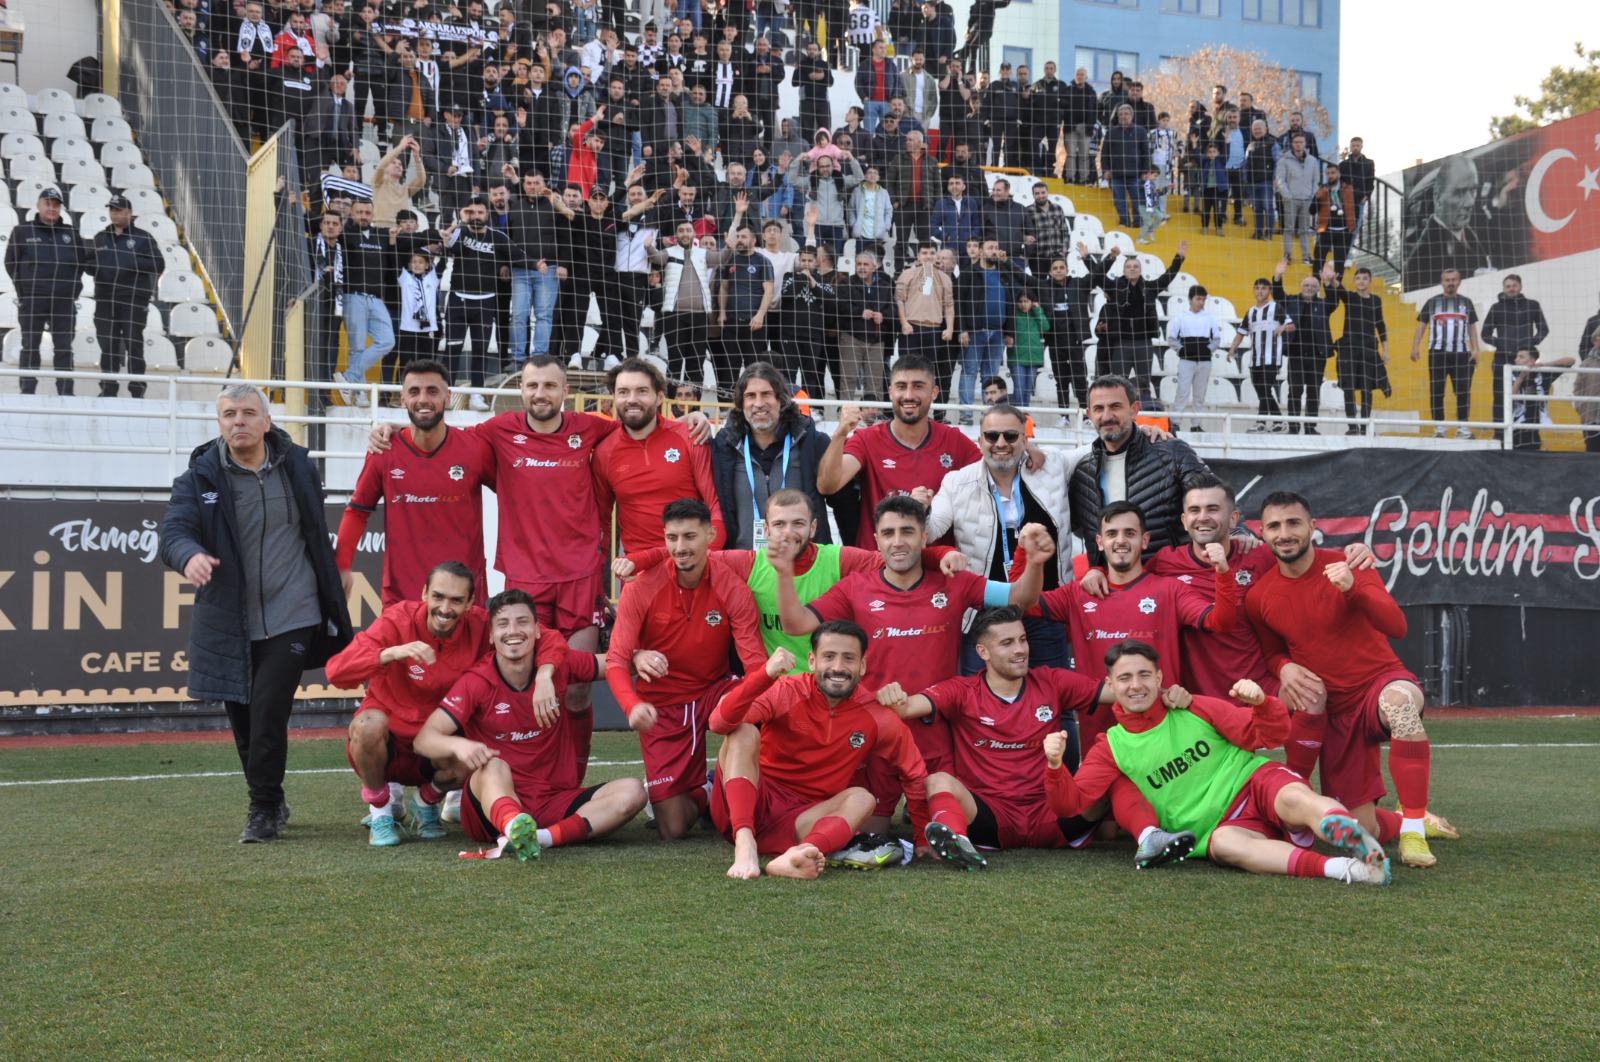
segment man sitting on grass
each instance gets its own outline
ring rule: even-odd
[[[760,855],[774,855],[765,868],[773,875],[814,880],[828,863],[875,870],[890,859],[893,848],[866,843],[851,845],[852,837],[874,811],[878,799],[858,782],[858,769],[873,753],[887,763],[903,787],[916,836],[921,837],[927,818],[924,763],[905,724],[859,685],[866,671],[867,633],[850,620],[833,620],[817,626],[810,634],[809,673],[789,675],[795,663],[792,652],[781,647],[723,698],[711,715],[710,729],[724,736],[709,807],[716,827],[735,847],[735,859],[727,876],[749,880],[761,876]]]
[[[431,759],[452,759],[466,771],[460,821],[469,837],[481,842],[499,842],[496,854],[508,846],[522,862],[538,857],[542,848],[578,843],[613,832],[634,818],[645,806],[645,788],[637,778],[626,778],[582,788],[572,729],[561,717],[568,683],[594,681],[605,672],[604,656],[572,652],[553,675],[554,698],[534,702],[534,645],[541,639],[533,599],[525,590],[509,589],[489,600],[489,634],[493,652],[459,679],[416,736],[416,752]]]
[[[1107,650],[1106,661],[1117,722],[1089,752],[1075,777],[1062,767],[1066,735],[1053,733],[1045,742],[1045,787],[1052,811],[1069,818],[1100,797],[1121,777],[1130,778],[1154,807],[1162,829],[1195,834],[1195,851],[1217,863],[1258,873],[1333,879],[1348,883],[1383,885],[1391,881],[1390,864],[1377,840],[1339,802],[1316,794],[1299,774],[1250,750],[1279,747],[1289,732],[1289,714],[1283,702],[1265,694],[1253,680],[1239,680],[1229,694],[1248,708],[1218,698],[1193,697],[1176,685],[1164,691],[1156,650],[1131,638]],[[1350,855],[1329,858],[1310,850],[1315,836]]]

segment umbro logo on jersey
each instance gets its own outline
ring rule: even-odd
[[[939,609],[944,609],[948,603],[948,599],[946,594],[942,592],[936,592],[929,601],[933,607]]]
[[[393,468],[389,473],[392,478],[397,480],[405,478],[405,470],[401,468]]]
[[[465,475],[465,470],[463,465],[453,465],[449,470],[449,477],[454,481],[460,481],[464,479]]]
[[[887,603],[880,599],[876,599],[868,603],[872,612],[881,612],[885,607]]]
[[[1235,581],[1237,586],[1247,586],[1251,585],[1253,578],[1252,573],[1247,570],[1241,569],[1235,572]]]
[[[1187,585],[1192,585],[1194,576],[1185,574],[1177,577],[1179,580]]]
[[[992,727],[996,725],[995,720],[991,717],[985,716],[981,716],[977,719],[981,725]]]
[[[582,443],[582,437],[575,433],[568,436],[567,441],[567,445],[574,450],[579,449]]]
[[[518,433],[512,436],[512,441],[518,445],[524,445],[527,441],[527,435]]]
[[[206,492],[200,496],[205,504],[215,504],[218,500],[219,496],[217,492]]]
[[[498,702],[494,707],[494,714],[510,714],[511,710],[511,705],[507,702]]]
[[[1153,614],[1156,610],[1157,604],[1154,598],[1148,597],[1141,599],[1138,606],[1141,613],[1148,615]]]
[[[676,448],[670,448],[663,455],[664,459],[669,463],[675,463],[679,461],[681,457],[681,452]]]
[[[850,746],[855,749],[859,749],[863,747],[865,743],[865,734],[861,731],[856,731],[851,733],[849,740]]]
[[[722,613],[716,610],[711,610],[706,613],[705,622],[710,626],[714,627],[720,625],[723,619]]]
[[[939,457],[940,466],[946,469],[950,469],[953,465],[953,456],[948,453],[942,453]]]
[[[1097,609],[1097,602],[1091,600],[1083,603],[1082,610],[1086,613],[1094,613]]]
[[[890,458],[884,458],[882,461],[882,466],[886,469],[892,470],[897,468],[896,463],[894,459]]]
[[[419,664],[414,663],[408,666],[408,672],[413,679],[419,681],[423,680],[426,675],[425,669]]]
[[[1050,706],[1046,705],[1041,705],[1036,708],[1035,714],[1036,719],[1042,722],[1048,722],[1054,717],[1054,713]]]

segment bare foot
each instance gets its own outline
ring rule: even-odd
[[[825,857],[816,846],[809,844],[801,844],[793,847],[767,864],[767,873],[772,876],[805,879],[809,880],[817,878],[825,867]]]
[[[741,830],[735,840],[735,860],[727,872],[730,878],[742,880],[753,880],[761,877],[761,869],[755,840],[748,830]]]

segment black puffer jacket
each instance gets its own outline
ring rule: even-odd
[[[188,694],[193,699],[247,702],[251,698],[252,670],[248,623],[243,607],[245,562],[240,545],[233,496],[219,451],[220,441],[214,438],[192,450],[189,468],[175,480],[160,534],[160,555],[163,563],[180,574],[193,556],[204,551],[220,560],[211,580],[195,592],[188,653],[189,671]],[[300,515],[300,525],[316,578],[323,621],[304,661],[307,669],[318,668],[353,639],[352,627],[325,519],[322,484],[305,448],[293,443],[283,430],[275,427],[268,433],[267,444],[287,474]]]
[[[1146,560],[1160,549],[1188,542],[1180,521],[1183,479],[1190,473],[1209,470],[1188,444],[1176,439],[1153,444],[1136,427],[1128,444],[1126,463],[1126,498],[1141,508],[1149,538]],[[1091,565],[1103,565],[1104,558],[1095,541],[1104,500],[1101,484],[1101,469],[1105,454],[1104,441],[1097,439],[1090,452],[1076,465],[1069,488],[1073,531],[1084,540]]]
[[[1484,344],[1495,348],[1497,360],[1510,361],[1519,349],[1530,348],[1537,352],[1537,347],[1549,336],[1549,328],[1539,302],[1519,293],[1513,297],[1502,293],[1484,318],[1482,337]]]

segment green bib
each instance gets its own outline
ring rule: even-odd
[[[784,632],[779,619],[776,593],[777,579],[775,570],[767,560],[764,549],[758,551],[748,580],[748,584],[760,615],[762,641],[769,654],[780,646],[789,648],[797,660],[792,674],[809,673],[807,658],[810,650],[810,635],[791,635]],[[832,588],[840,580],[840,545],[817,545],[817,557],[808,572],[795,576],[796,590],[802,605],[811,602]]]
[[[1253,772],[1270,760],[1231,744],[1203,719],[1188,710],[1169,709],[1165,719],[1152,729],[1136,735],[1117,724],[1105,735],[1120,771],[1133,781],[1154,808],[1162,830],[1191,830],[1198,838],[1196,854],[1205,855],[1209,836]]]

